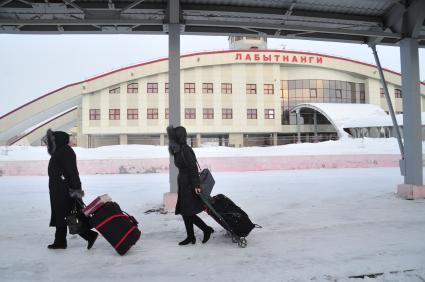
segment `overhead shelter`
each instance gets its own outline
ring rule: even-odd
[[[400,46],[404,116],[404,147],[400,146],[404,158],[400,164],[407,190],[412,195],[417,187],[422,187],[422,156],[420,108],[418,47],[425,47],[425,0],[279,0],[247,1],[229,0],[133,0],[129,1],[113,0],[0,0],[0,33],[21,34],[169,34],[169,58],[170,122],[175,125],[180,124],[179,61],[180,50],[179,45],[180,34],[195,35],[256,35],[279,38],[291,38],[367,44],[373,47],[377,44],[396,46]],[[176,178],[173,170],[170,181]],[[176,191],[175,184],[172,184],[172,191]]]
[[[346,123],[352,122],[360,116],[368,120],[373,120],[379,118],[388,117],[384,110],[376,105],[366,104],[350,104],[328,103],[301,103],[294,107],[291,111],[297,113],[297,121],[299,121],[301,117],[301,111],[304,109],[310,109],[314,111],[314,123],[317,127],[317,117],[316,113],[319,113],[325,117],[333,126],[337,132],[338,137],[347,137],[347,133],[344,130]],[[315,129],[315,133],[317,134],[317,129]],[[298,130],[298,137],[300,132]],[[296,123],[299,125],[299,122]]]
[[[355,138],[371,137],[374,138],[383,138],[396,137],[395,128],[391,118],[387,115],[381,117],[377,117],[373,119],[369,119],[365,117],[358,118],[354,119],[348,121],[343,125],[344,131],[348,132]],[[403,126],[403,114],[399,114],[395,116],[400,131],[402,132]],[[423,142],[425,137],[425,112],[421,113],[422,136]]]

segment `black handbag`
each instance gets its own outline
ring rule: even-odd
[[[215,181],[209,169],[207,168],[205,168],[199,173],[201,185],[201,192],[205,195],[210,195],[215,184]],[[198,166],[200,170],[199,163],[198,165]]]
[[[207,168],[201,170],[201,168],[194,153],[192,149],[190,150],[194,158],[198,168],[198,171],[200,179],[201,193],[208,196],[210,195],[215,184],[215,181],[212,175],[210,170]],[[183,152],[181,152],[184,161],[186,162]]]
[[[83,233],[91,229],[90,225],[89,224],[88,219],[82,212],[80,207],[79,209],[75,200],[75,203],[70,213],[65,219],[69,229],[69,233],[72,234],[76,234]]]

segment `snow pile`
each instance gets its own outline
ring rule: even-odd
[[[184,225],[181,217],[170,213],[163,215],[158,213],[144,214],[146,210],[161,206],[163,193],[169,191],[168,174],[82,176],[86,203],[106,192],[126,211],[135,216],[139,220],[142,233],[141,239],[126,256],[120,257],[103,238],[99,238],[91,250],[86,250],[86,244],[81,238],[68,236],[68,250],[51,251],[45,247],[53,240],[54,229],[48,227],[50,213],[47,177],[0,177],[1,196],[0,231],[0,281],[97,281],[108,282],[121,281],[178,282],[221,281],[226,282],[253,281],[407,281],[420,282],[425,280],[425,220],[424,216],[425,200],[408,201],[397,198],[394,193],[397,184],[404,182],[397,168],[381,169],[356,169],[254,172],[246,173],[215,173],[216,186],[213,192],[226,194],[248,213],[253,222],[263,225],[263,229],[254,229],[248,237],[248,247],[242,250],[233,244],[222,228],[203,212],[200,216],[216,230],[208,244],[201,244],[202,233],[195,227],[197,241],[195,245],[181,247],[176,244],[185,237]],[[352,279],[348,277],[381,273],[376,278]]]
[[[357,154],[399,154],[399,149],[397,141],[395,138],[382,139],[372,138],[359,139],[343,138],[336,141],[330,141],[315,143],[292,144],[288,145],[265,147],[247,147],[239,148],[206,146],[208,147],[194,148],[198,157],[233,157],[256,156],[272,156],[295,155],[334,155]],[[90,149],[74,147],[78,159],[139,159],[168,158],[168,151],[166,146],[138,145],[119,145],[115,146],[108,146]],[[16,146],[6,147],[1,148],[0,161],[31,160],[48,160],[49,156],[46,151],[46,147]]]

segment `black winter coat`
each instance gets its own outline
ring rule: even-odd
[[[179,171],[178,176],[178,197],[176,205],[175,214],[181,214],[185,216],[199,214],[203,209],[203,204],[200,198],[195,192],[195,188],[200,187],[200,181],[196,159],[195,155],[191,147],[186,144],[181,145],[179,152],[174,153],[174,162]]]
[[[69,189],[77,190],[81,190],[81,184],[77,167],[76,156],[72,148],[68,145],[69,137],[61,136],[56,133],[60,132],[54,132],[56,141],[55,148],[51,155],[48,167],[50,201],[51,207],[51,215],[50,226],[65,227],[66,225],[65,217],[69,215],[72,208],[76,203],[69,195]]]

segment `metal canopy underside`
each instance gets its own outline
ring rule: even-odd
[[[181,33],[188,35],[259,35],[278,38],[291,38],[388,45],[397,45],[401,38],[410,37],[418,39],[420,47],[425,47],[425,0],[400,1],[396,0],[250,0],[243,1],[230,0],[180,0],[180,15]],[[17,34],[162,34],[168,33],[168,1],[162,0],[85,0],[0,0],[0,33]]]

